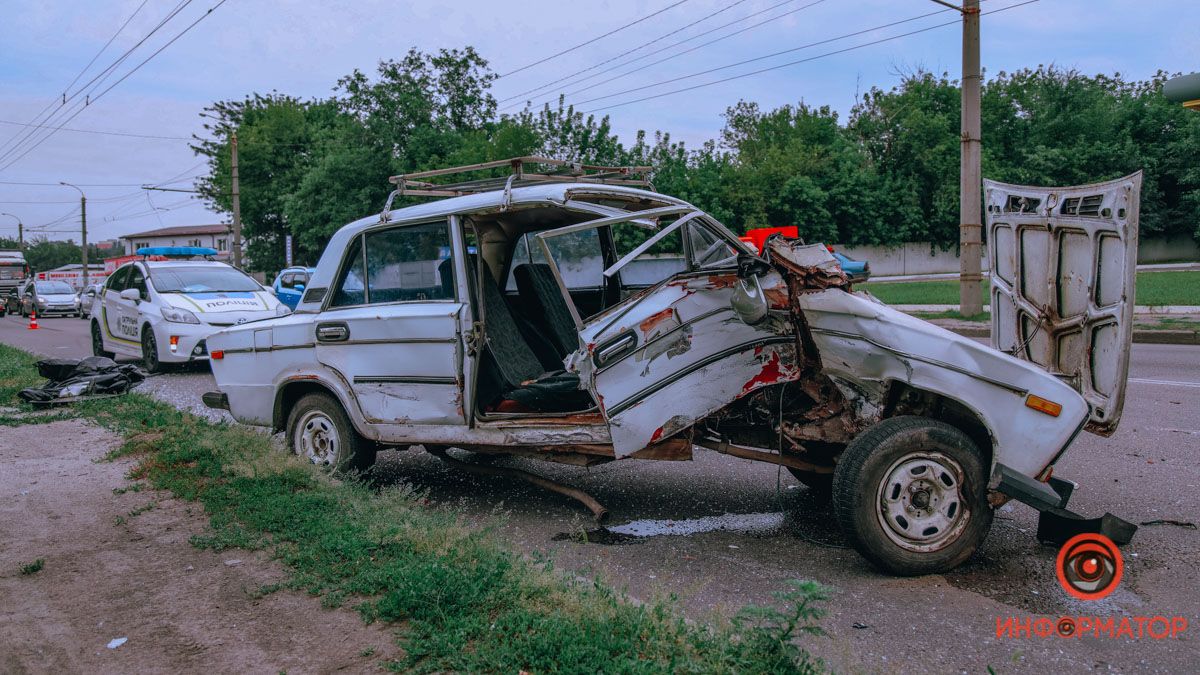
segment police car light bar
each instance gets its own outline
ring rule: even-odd
[[[144,247],[136,251],[136,254],[144,257],[153,256],[161,256],[169,258],[186,258],[199,256],[204,257],[215,257],[219,253],[216,249],[205,247],[179,246],[158,246],[154,247]]]

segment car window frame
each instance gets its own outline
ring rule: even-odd
[[[453,291],[450,298],[406,300],[399,300],[374,303],[370,302],[370,284],[368,270],[368,252],[367,239],[371,234],[441,223],[446,229],[450,254],[451,267],[457,267],[458,253],[454,244],[453,221],[450,215],[436,217],[399,223],[393,222],[381,223],[356,233],[347,243],[343,250],[334,280],[325,296],[322,305],[321,312],[367,307],[382,307],[405,304],[440,303],[459,303],[461,291],[457,274],[452,274]],[[336,305],[332,304],[345,280],[344,276],[353,263],[348,252],[354,248],[355,240],[361,240],[361,259],[363,270],[363,303],[348,305]]]
[[[129,269],[133,266],[130,264],[119,267],[105,282],[105,291],[111,291],[119,293],[125,288],[124,284],[126,279],[129,275]]]

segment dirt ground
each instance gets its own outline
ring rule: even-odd
[[[367,625],[351,610],[321,608],[320,599],[285,590],[258,597],[258,588],[284,579],[284,569],[265,554],[236,551],[217,553],[192,547],[189,538],[206,530],[202,508],[154,491],[113,493],[131,483],[124,478],[134,461],[97,462],[120,439],[103,429],[75,420],[0,429],[0,673],[122,672],[153,673],[206,672],[313,673],[378,671],[382,660],[397,653],[395,642],[387,628]],[[21,566],[43,558],[45,567],[32,575],[22,575]],[[116,638],[128,638],[119,648],[107,647]]]

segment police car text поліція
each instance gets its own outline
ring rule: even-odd
[[[144,259],[130,262],[118,268],[108,279],[91,308],[91,334],[94,354],[109,356],[117,354],[142,358],[147,371],[156,372],[166,363],[180,363],[209,358],[205,340],[211,335],[227,327],[287,314],[289,310],[277,300],[271,292],[245,273],[227,264],[208,259],[218,253],[212,249],[192,247],[152,247],[139,250]]]

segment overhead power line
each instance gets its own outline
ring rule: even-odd
[[[817,0],[800,7],[769,18],[725,35],[678,52],[673,53],[663,58],[621,73],[602,81],[594,83],[585,87],[566,92],[564,96],[569,97],[587,90],[592,89],[677,58],[711,45],[770,23],[812,7],[826,0]],[[671,49],[687,41],[682,41],[651,54],[645,56],[648,57]],[[629,65],[646,57],[640,57],[625,64]],[[703,33],[695,37],[701,37],[707,33]],[[580,80],[577,84],[585,80]]]
[[[503,74],[499,75],[497,79],[509,76],[528,69],[596,42],[649,19],[682,4],[690,0],[678,0],[672,4],[601,35],[586,41]]]
[[[956,20],[930,26],[905,33],[883,38],[810,57],[700,84],[591,109],[583,112],[592,113],[703,88],[788,67],[871,46],[952,25],[959,25],[960,21]],[[1025,1],[987,12],[982,12],[981,15],[994,14],[1037,2],[1040,0],[1025,0]],[[692,77],[702,73],[696,73],[648,86],[657,86]],[[610,98],[627,92],[620,93],[597,98]],[[729,67],[713,69],[703,72],[711,72]],[[857,32],[856,34],[878,29],[878,28]],[[647,88],[641,87],[630,91],[634,91]],[[833,41],[827,40],[817,44]],[[760,57],[752,61],[768,57]]]
[[[652,39],[628,50],[624,50],[616,56],[610,58],[547,83],[508,97],[499,102],[503,103],[521,97],[532,92],[541,90],[552,86],[558,83],[630,55],[654,43],[690,28],[708,19],[730,10],[747,0],[736,0],[736,1],[681,27]],[[785,4],[795,0],[785,0]]]
[[[117,30],[93,57],[88,63],[64,89],[64,93],[72,87],[87,71],[116,38],[133,19],[145,6],[149,0],[143,0],[139,6],[126,19]]]
[[[871,27],[825,39],[739,61],[645,85],[624,90],[580,101],[577,105],[585,105],[589,103],[649,89],[700,76],[760,61],[865,34],[951,11],[947,9],[942,9]],[[938,27],[949,24],[938,24]]]
[[[123,132],[104,130],[71,128],[63,127],[61,131],[92,134],[128,137],[152,139],[192,141],[193,137],[183,136],[174,136],[141,134],[129,132]],[[46,125],[16,122],[16,121],[0,119],[0,124],[4,124],[27,127],[32,127],[42,129],[50,129],[54,127]]]
[[[41,117],[54,104],[54,100],[36,116],[30,122],[34,124],[40,124],[48,122],[57,115],[63,114],[63,108],[95,83],[97,87],[138,48],[194,0],[182,0],[140,40],[126,51],[112,63],[73,93],[63,92],[60,105],[45,118]],[[27,133],[19,134],[0,146],[0,162],[22,145],[26,143],[37,133],[38,129],[31,129]],[[88,105],[86,96],[83,105]],[[79,108],[77,103],[74,107]]]
[[[571,91],[567,91],[563,96],[568,97],[585,90],[589,90],[692,52],[802,11],[826,1],[816,0],[798,8],[790,10],[682,51],[677,51],[666,57]],[[679,46],[774,10],[784,5],[790,4],[796,0],[785,0],[748,15],[675,42],[648,53],[598,71],[592,74],[567,83],[564,87],[572,87],[607,73],[672,50]],[[507,110],[520,106],[524,102],[519,101],[508,105],[502,109]],[[545,92],[538,96],[546,96]]]
[[[217,3],[140,63],[94,97],[89,97],[89,101],[85,102],[84,107],[78,109],[68,117],[57,127],[50,131],[15,157],[7,161],[0,169],[1,172],[7,169],[60,130],[91,103],[98,100],[133,74],[209,16],[217,9],[223,5],[228,0],[221,0]]]

